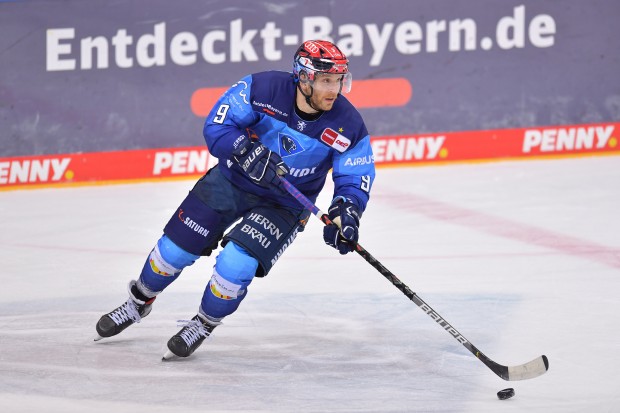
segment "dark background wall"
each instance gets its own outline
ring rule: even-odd
[[[407,78],[413,90],[407,105],[360,109],[373,136],[400,134],[620,121],[620,31],[617,24],[620,13],[620,2],[613,0],[535,0],[528,1],[458,0],[310,1],[265,2],[189,0],[26,0],[0,2],[0,157],[202,145],[202,118],[193,114],[189,103],[195,89],[228,86],[246,74],[267,69],[290,70],[292,56],[300,41],[329,34],[350,56],[353,79]],[[83,46],[92,41],[107,51],[107,58],[98,59]],[[463,24],[468,30],[455,30]]]

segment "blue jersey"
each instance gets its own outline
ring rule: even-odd
[[[344,96],[339,95],[330,110],[322,113],[318,119],[311,121],[304,120],[295,113],[295,100],[296,84],[291,73],[275,71],[268,71],[247,76],[232,86],[218,101],[206,119],[203,132],[209,151],[220,160],[219,167],[226,178],[244,190],[287,206],[298,207],[297,201],[291,196],[281,195],[253,183],[232,158],[233,144],[240,135],[257,138],[272,151],[279,154],[290,169],[287,180],[314,202],[324,185],[327,175],[331,168],[335,187],[334,195],[349,198],[364,212],[375,175],[374,162],[368,131],[359,113]]]

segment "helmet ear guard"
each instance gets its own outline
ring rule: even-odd
[[[302,70],[300,71],[299,72],[298,79],[300,83],[311,83],[310,77],[306,70]]]

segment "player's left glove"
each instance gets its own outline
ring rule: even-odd
[[[249,177],[255,183],[265,188],[274,188],[286,193],[279,176],[284,176],[289,172],[289,168],[278,154],[270,150],[258,141],[254,142],[242,135],[244,139],[236,142],[236,146],[233,151],[233,156],[241,168]]]
[[[360,212],[356,205],[349,200],[342,197],[337,197],[332,204],[328,211],[329,218],[333,221],[338,217],[340,220],[340,229],[336,224],[331,224],[324,227],[323,232],[324,242],[336,249],[343,255],[354,250],[354,247],[358,240],[359,236],[359,232]]]

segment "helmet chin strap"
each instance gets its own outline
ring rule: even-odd
[[[313,94],[313,88],[314,87],[310,86],[311,90],[311,93],[308,95],[306,95],[303,91],[301,87],[301,82],[298,82],[298,83],[297,87],[299,91],[304,97],[307,104],[313,109],[318,112],[322,112],[323,111],[319,109],[315,107],[314,107],[311,101],[311,98]]]

